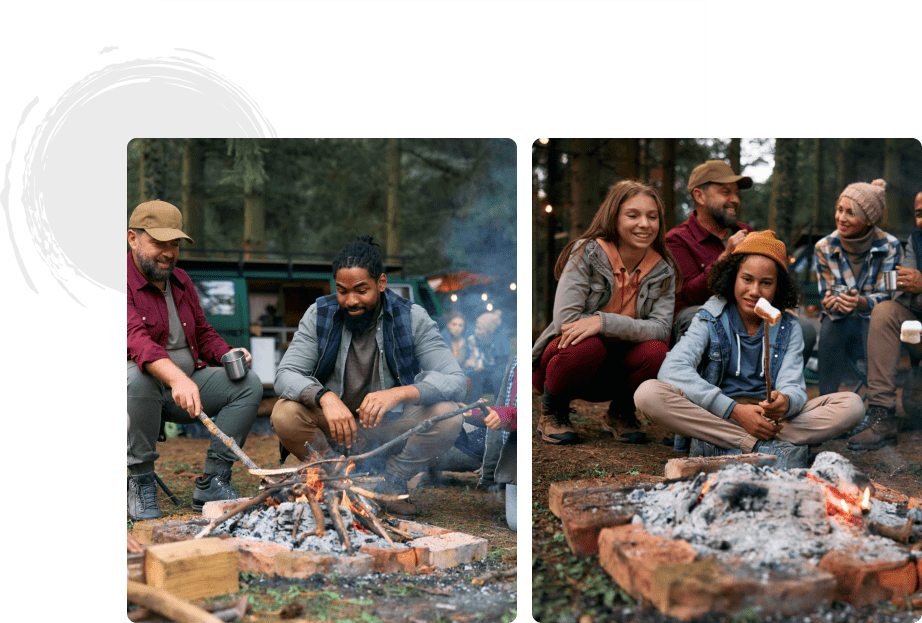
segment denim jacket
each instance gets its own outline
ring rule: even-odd
[[[686,333],[668,354],[658,374],[658,379],[682,390],[691,401],[719,417],[728,418],[737,401],[723,393],[721,384],[731,364],[730,360],[732,331],[725,311],[727,300],[713,295],[701,308]],[[773,388],[789,398],[788,416],[796,415],[803,409],[807,399],[803,371],[803,338],[800,326],[789,313],[784,312],[779,323],[769,328],[770,358],[769,370]]]

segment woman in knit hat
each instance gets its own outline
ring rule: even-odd
[[[615,434],[619,424],[629,428],[637,427],[633,391],[645,380],[655,377],[666,352],[672,324],[677,274],[676,263],[665,245],[664,204],[653,188],[639,182],[626,180],[613,186],[587,229],[580,238],[564,247],[555,267],[555,276],[558,280],[552,321],[535,343],[532,351],[533,385],[542,394],[541,411],[538,427],[543,442],[555,444],[579,443],[579,437],[569,421],[570,401],[576,398],[597,402],[611,401],[602,429]]]
[[[835,212],[836,230],[816,243],[815,253],[818,287],[823,309],[818,352],[819,367],[818,371],[820,395],[838,391],[843,377],[854,363],[865,358],[868,331],[871,312],[875,305],[892,297],[885,287],[884,273],[894,269],[902,260],[902,250],[898,239],[875,226],[880,219],[886,206],[885,181],[878,179],[871,183],[854,183],[847,186],[838,199]],[[851,433],[860,432],[860,427]]]
[[[641,385],[634,397],[639,412],[674,432],[692,439],[690,457],[760,452],[777,455],[779,468],[808,467],[809,445],[834,438],[859,422],[864,412],[862,400],[852,392],[836,393],[807,401],[803,369],[803,341],[800,327],[791,314],[784,311],[775,326],[770,326],[757,315],[755,308],[762,297],[779,310],[796,307],[801,295],[787,271],[788,257],[784,243],[776,239],[772,231],[750,232],[728,257],[712,265],[707,285],[714,294],[699,311],[685,335],[667,355],[657,378]],[[767,329],[769,337],[768,371],[772,389],[770,397],[766,395],[764,333]]]
[[[499,310],[481,314],[476,320],[473,334],[467,337],[467,348],[468,358],[462,366],[471,383],[468,401],[475,401],[485,394],[496,394],[510,358],[510,348],[508,336],[500,330],[501,320],[501,312]]]

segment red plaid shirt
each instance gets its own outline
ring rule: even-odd
[[[127,258],[127,357],[134,360],[143,371],[145,363],[168,358],[166,347],[169,331],[169,323],[166,300],[162,293],[142,275],[129,251]],[[210,364],[220,366],[220,358],[231,348],[206,320],[195,289],[191,280],[183,270],[176,268],[170,278],[169,283],[185,335],[198,369]]]

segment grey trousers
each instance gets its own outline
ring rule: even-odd
[[[151,472],[160,454],[155,451],[161,417],[169,421],[180,423],[191,423],[195,421],[187,412],[176,405],[172,398],[171,389],[153,376],[143,372],[135,365],[129,365],[127,372],[128,442],[127,463],[130,474]],[[219,367],[207,367],[193,372],[191,378],[199,388],[203,412],[213,420],[220,430],[235,440],[242,448],[255,418],[262,396],[262,385],[258,376],[252,371],[239,381],[230,381],[224,369]],[[238,457],[213,435],[202,469],[205,474],[217,473],[231,466]]]

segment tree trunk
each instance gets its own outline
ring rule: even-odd
[[[244,215],[244,249],[248,252],[245,259],[251,259],[249,251],[264,252],[266,248],[265,233],[265,197],[262,190],[252,190],[244,193],[245,208]]]
[[[824,171],[824,143],[822,138],[816,138],[814,141],[815,161],[814,176],[814,198],[810,233],[818,232],[822,230],[824,219],[824,188],[823,183],[825,178]]]
[[[731,138],[729,146],[729,158],[731,167],[737,175],[741,175],[741,138]]]
[[[901,158],[897,143],[898,139],[886,138],[884,153],[884,171],[883,178],[887,184],[886,191],[886,203],[887,207],[877,225],[882,229],[887,230],[888,224],[896,230],[903,229],[907,220],[900,208],[900,174]],[[910,232],[915,226],[907,228]]]
[[[662,196],[665,206],[664,226],[667,232],[674,227],[677,221],[676,212],[676,194],[675,190],[676,170],[676,152],[677,140],[674,138],[664,138],[663,155],[663,179]]]
[[[386,241],[386,257],[395,258],[400,255],[399,220],[400,157],[400,149],[399,138],[389,138],[387,144],[386,166],[387,172]]]
[[[775,231],[779,239],[789,242],[792,228],[792,219],[797,203],[797,182],[796,178],[797,158],[797,139],[782,139],[778,138],[775,145],[775,163],[773,171],[773,182],[769,205],[768,228]]]
[[[162,139],[142,139],[140,149],[141,155],[140,178],[140,203],[162,198],[164,192],[164,149]]]
[[[570,162],[571,188],[571,207],[569,239],[574,240],[586,229],[600,206],[601,200],[599,189],[600,183],[598,155],[597,151],[598,139],[574,139],[574,147]]]
[[[194,240],[199,247],[207,246],[205,239],[205,210],[204,149],[199,139],[187,139],[183,139],[182,176],[182,206],[184,231]]]

